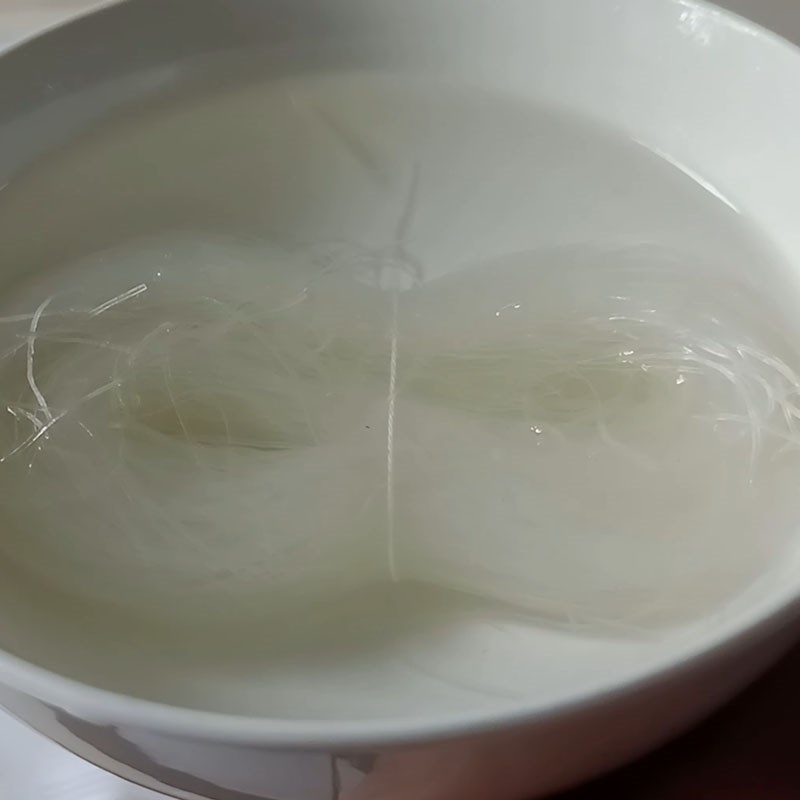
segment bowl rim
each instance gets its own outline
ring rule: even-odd
[[[274,717],[256,717],[181,707],[116,693],[68,678],[0,650],[0,681],[10,688],[83,720],[120,727],[124,726],[192,740],[211,740],[231,744],[254,744],[281,749],[319,750],[398,746],[464,738],[505,730],[545,724],[578,713],[586,713],[632,696],[670,684],[756,648],[775,635],[797,626],[800,615],[800,587],[785,596],[774,597],[758,612],[715,630],[713,634],[699,643],[674,651],[665,662],[632,679],[617,680],[599,691],[590,688],[553,701],[519,702],[486,710],[413,717],[350,719],[289,719]]]
[[[253,744],[307,750],[403,745],[475,735],[529,725],[538,725],[615,702],[619,699],[675,681],[706,666],[735,656],[739,651],[748,650],[800,619],[800,579],[796,579],[793,588],[779,593],[725,624],[719,625],[701,641],[679,648],[634,679],[625,678],[610,682],[603,690],[589,689],[577,692],[566,699],[523,701],[489,710],[445,713],[432,717],[300,720],[249,716],[181,707],[116,693],[60,675],[0,649],[0,680],[7,687],[84,719],[129,726],[194,740],[211,739],[232,744]],[[649,0],[690,9],[699,9],[713,16],[715,24],[724,26],[732,33],[754,37],[767,46],[789,49],[796,59],[800,54],[800,49],[786,38],[736,13],[706,0]],[[79,24],[83,19],[110,8],[125,4],[130,0],[93,0],[93,4],[45,23],[0,47],[0,58],[57,29]]]

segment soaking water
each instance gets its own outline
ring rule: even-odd
[[[6,614],[0,628],[4,648],[116,690],[195,705],[246,701],[210,699],[177,679],[187,665],[264,681],[277,669],[313,684],[314,664],[323,652],[328,676],[401,662],[409,640],[423,654],[471,618],[502,625],[549,626],[564,636],[660,636],[719,614],[781,562],[796,540],[800,361],[790,312],[796,290],[788,271],[731,198],[684,166],[592,121],[466,87],[351,73],[267,81],[252,73],[211,88],[201,78],[181,91],[125,111],[36,162],[0,194],[0,242],[12,274],[0,311],[0,546]],[[260,703],[271,713],[300,713],[274,697]],[[431,686],[464,680],[439,669]],[[33,641],[22,632],[34,625],[50,633]]]

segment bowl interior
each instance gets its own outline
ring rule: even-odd
[[[0,181],[10,188],[0,199],[1,282],[6,288],[60,263],[176,228],[254,237],[265,227],[303,237],[378,246],[401,216],[415,174],[407,156],[418,133],[419,107],[435,106],[412,245],[435,279],[502,254],[563,248],[577,241],[646,241],[696,254],[699,268],[795,284],[800,252],[795,200],[800,168],[794,133],[800,126],[800,53],[785,41],[713,6],[682,0],[629,0],[589,3],[578,0],[409,0],[399,3],[358,0],[166,0],[158,5],[133,0],[49,33],[0,58]],[[708,625],[682,626],[644,636],[612,631],[578,632],[521,619],[504,606],[473,608],[468,597],[455,609],[427,588],[401,589],[390,599],[357,596],[309,624],[321,646],[309,653],[267,647],[253,630],[237,651],[198,637],[176,649],[163,641],[140,659],[142,637],[104,617],[75,612],[72,625],[52,615],[53,603],[24,592],[11,578],[1,585],[0,645],[17,657],[96,687],[168,705],[232,715],[327,722],[348,720],[394,728],[430,719],[487,718],[512,708],[534,711],[632,683],[743,632],[797,595],[799,553],[791,552],[767,580],[757,580]],[[168,157],[148,147],[148,130],[120,145],[101,133],[153,110],[172,119]],[[219,100],[189,141],[181,113],[211,86]],[[292,121],[297,113],[324,117],[325,137],[298,141]],[[251,148],[253,169],[235,171],[225,154]],[[387,625],[381,602],[401,602],[404,612]],[[13,658],[0,664],[11,682],[24,671]],[[380,146],[370,141],[353,140],[352,129],[372,131]],[[246,71],[270,82],[241,81]],[[791,312],[792,292],[777,299]]]

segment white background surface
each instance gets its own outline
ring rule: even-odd
[[[0,713],[0,800],[157,800],[160,796],[148,791],[133,787],[81,761]],[[103,4],[100,0],[0,0],[0,49],[30,32],[55,23],[77,11]],[[728,0],[723,4],[779,31],[788,38],[800,41],[800,0]]]
[[[87,764],[36,734],[10,718],[0,714],[0,800],[158,800],[162,796],[134,787]]]

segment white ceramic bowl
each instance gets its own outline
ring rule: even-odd
[[[290,64],[293,44],[315,54],[315,67],[391,68],[409,74],[445,78],[568,109],[610,125],[665,157],[719,195],[734,197],[787,261],[800,265],[797,188],[800,183],[800,103],[800,51],[769,32],[713,6],[691,0],[148,0],[114,5],[31,40],[0,58],[0,185],[48,149],[117,108],[159,90],[197,54],[258,43],[280,45]],[[340,676],[337,712],[318,720],[309,708],[302,719],[192,710],[128,697],[59,676],[0,651],[0,703],[13,714],[82,757],[134,782],[183,798],[315,800],[332,796],[462,797],[524,798],[576,783],[646,751],[718,706],[779,656],[798,632],[800,571],[789,562],[766,586],[744,597],[713,628],[674,639],[637,641],[572,637],[546,630],[509,637],[476,624],[455,644],[469,654],[490,650],[519,667],[513,675],[519,699],[460,709],[436,703],[401,714],[361,713],[358,676]],[[386,683],[386,695],[402,690]]]

